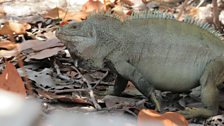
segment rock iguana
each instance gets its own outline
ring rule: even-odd
[[[85,21],[66,25],[60,28],[56,32],[56,36],[65,43],[71,54],[74,59],[78,58],[87,61],[89,67],[102,68],[106,66],[117,73],[117,78],[115,82],[114,93],[118,95],[125,89],[128,81],[131,81],[141,93],[155,102],[158,109],[159,109],[159,104],[155,97],[154,91],[155,89],[179,92],[187,91],[197,86],[201,85],[201,100],[205,107],[203,108],[189,108],[180,112],[187,117],[193,117],[202,116],[206,117],[217,114],[218,108],[218,97],[219,90],[218,88],[224,80],[224,44],[221,35],[208,24],[186,17],[186,19],[182,22],[177,21],[172,15],[158,12],[143,12],[139,13],[135,13],[124,21],[120,21],[116,16],[112,16],[109,14],[96,14],[91,16]]]

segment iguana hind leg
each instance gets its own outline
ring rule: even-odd
[[[202,76],[200,80],[201,86],[201,100],[202,102],[205,106],[205,108],[193,108],[191,109],[189,108],[181,112],[183,114],[188,118],[199,117],[197,116],[206,117],[212,116],[218,113],[218,97],[219,91],[218,86],[224,82],[224,57],[218,57],[209,63],[206,67]]]

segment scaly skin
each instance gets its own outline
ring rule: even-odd
[[[112,70],[118,74],[114,89],[115,89],[114,93],[118,95],[125,89],[128,80],[134,83],[136,87],[142,94],[151,99],[156,103],[157,109],[160,109],[159,103],[156,99],[154,93],[154,89],[165,90],[179,92],[187,91],[197,86],[201,85],[201,101],[207,108],[198,108],[188,109],[180,112],[188,118],[202,116],[207,117],[216,114],[218,110],[218,103],[217,99],[218,91],[218,87],[224,80],[224,60],[223,56],[224,52],[224,44],[217,34],[213,34],[208,30],[212,31],[206,25],[202,25],[195,23],[180,22],[173,19],[168,15],[164,17],[157,14],[149,14],[145,13],[136,16],[132,16],[132,18],[122,22],[113,17],[104,15],[98,15],[92,16],[84,22],[71,24],[65,26],[56,31],[56,35],[60,40],[64,42],[74,59],[79,58],[83,59],[88,62],[87,66],[99,68],[103,68],[105,64]]]

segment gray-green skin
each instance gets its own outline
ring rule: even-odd
[[[207,26],[194,23],[180,22],[173,19],[169,19],[162,17],[152,16],[156,14],[149,14],[144,17],[138,16],[133,16],[123,22],[111,16],[99,14],[88,18],[87,20],[79,23],[73,23],[60,28],[57,30],[56,35],[60,40],[64,42],[74,59],[81,58],[88,62],[91,67],[102,68],[106,65],[118,74],[115,84],[114,93],[118,96],[125,88],[128,81],[131,81],[142,94],[149,98],[153,99],[159,110],[159,105],[154,94],[154,89],[164,90],[178,92],[188,91],[197,86],[201,85],[201,100],[205,107],[206,108],[188,108],[180,113],[184,114],[188,118],[202,116],[206,117],[217,114],[218,108],[218,88],[224,80],[224,60],[223,56],[224,52],[224,42],[216,35],[211,33],[211,31]]]

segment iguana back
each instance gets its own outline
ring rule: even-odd
[[[182,91],[191,89],[193,87],[197,86],[207,64],[212,60],[218,57],[223,55],[224,45],[223,41],[217,36],[213,34],[207,30],[193,24],[184,22],[180,22],[173,20],[165,20],[160,18],[150,19],[143,19],[135,19],[129,20],[125,22],[123,27],[125,27],[122,32],[123,34],[127,33],[128,35],[123,39],[127,41],[125,41],[123,46],[127,48],[125,52],[129,59],[131,64],[137,67],[138,70],[142,72],[143,76],[149,80],[157,89],[169,90],[174,91]]]

